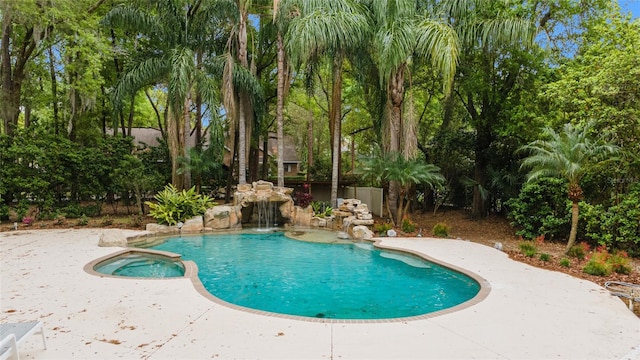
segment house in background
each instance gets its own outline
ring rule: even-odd
[[[284,142],[284,168],[285,176],[297,176],[300,172],[300,163],[293,138],[289,135],[285,135]],[[158,129],[150,128],[131,128],[131,134],[137,146],[141,146],[145,145],[149,147],[155,147],[160,145],[161,133]],[[277,143],[277,138],[275,133],[271,132],[267,144],[267,156],[269,156],[268,163],[276,163],[278,154]],[[228,167],[230,162],[230,150],[226,145],[223,163]],[[262,164],[264,151],[261,140],[259,156],[259,164]],[[190,143],[191,148],[195,143],[195,136],[192,134]],[[106,133],[113,134],[113,129],[108,129]],[[268,174],[273,177],[278,174]]]
[[[284,154],[283,158],[284,168],[284,176],[297,176],[300,172],[300,163],[297,151],[293,138],[288,135],[284,135]],[[271,159],[268,160],[275,162],[277,161],[278,153],[277,137],[276,133],[270,132],[268,141],[267,142],[267,154]],[[262,163],[263,159],[264,149],[260,148],[259,162]],[[269,174],[272,176],[277,176],[277,174]]]

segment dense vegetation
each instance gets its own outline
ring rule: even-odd
[[[468,208],[475,218],[497,212],[510,218],[517,233],[528,239],[544,237],[583,242],[640,254],[640,21],[622,14],[614,0],[557,1],[305,0],[59,0],[0,2],[2,34],[0,46],[0,221],[8,218],[100,215],[104,205],[119,199],[134,213],[145,211],[144,203],[171,183],[176,192],[189,189],[207,194],[226,186],[228,201],[232,185],[263,179],[285,184],[283,156],[259,157],[271,135],[277,137],[277,154],[284,154],[284,134],[294,138],[305,181],[332,181],[331,206],[335,207],[338,186],[347,179],[361,186],[384,186],[391,220],[399,227],[410,213],[445,205]],[[131,137],[133,128],[154,128],[160,132],[157,147],[137,142]]]

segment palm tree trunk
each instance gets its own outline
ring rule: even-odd
[[[571,228],[569,238],[565,252],[566,253],[573,247],[576,241],[579,216],[579,203],[576,201],[572,201],[572,207]]]
[[[332,208],[337,208],[337,193],[339,178],[339,173],[341,153],[341,102],[342,74],[343,54],[340,53],[335,56],[333,61],[332,78],[333,87],[332,88],[331,103],[330,122],[333,126],[332,153],[332,174],[331,197],[330,199]]]
[[[277,83],[277,102],[276,110],[277,132],[277,149],[278,153],[277,164],[277,186],[284,187],[284,136],[283,125],[284,92],[285,68],[284,64],[285,60],[284,46],[283,42],[282,35],[279,31],[277,37],[277,70],[278,74]],[[264,155],[266,157],[267,150],[265,146]]]
[[[390,134],[389,151],[396,154],[400,152],[400,144],[402,132],[402,106],[404,98],[404,66],[402,66],[390,77],[389,88],[389,99],[391,103],[391,110],[389,116],[389,130]],[[398,200],[399,184],[395,181],[389,181],[388,204],[391,218],[395,219],[395,223],[399,223],[400,219],[397,218],[398,212]]]
[[[183,118],[184,124],[183,133],[181,139],[182,146],[180,150],[181,156],[185,159],[186,165],[183,170],[183,186],[185,190],[191,187],[191,172],[189,164],[190,162],[190,154],[189,150],[190,144],[190,134],[191,130],[190,113],[190,106],[191,102],[188,94],[184,101]]]
[[[180,117],[176,115],[174,109],[169,112],[171,118],[168,125],[168,132],[167,143],[171,160],[172,170],[171,172],[173,185],[178,189],[182,189],[182,177],[178,173],[179,142],[179,123],[178,118]]]
[[[239,96],[238,110],[239,116],[239,128],[238,161],[239,166],[238,175],[238,184],[246,184],[247,152],[247,113],[249,104],[248,103],[246,94],[242,93]],[[248,69],[247,44],[247,16],[246,5],[240,0],[240,18],[238,28],[238,59],[241,65]]]

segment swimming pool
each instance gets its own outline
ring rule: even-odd
[[[282,231],[273,233],[180,236],[170,238],[150,248],[180,254],[182,259],[194,261],[198,267],[198,277],[207,291],[223,301],[243,307],[275,313],[316,318],[341,319],[388,319],[418,316],[450,308],[468,301],[476,296],[480,290],[480,285],[476,280],[459,272],[409,254],[375,249],[372,244],[338,241],[334,243],[301,241],[288,238]]]
[[[127,251],[103,261],[98,262],[92,269],[100,274],[114,276],[149,278],[162,278],[183,277],[185,274],[185,268],[182,262],[177,258],[173,258],[159,254],[145,252]]]

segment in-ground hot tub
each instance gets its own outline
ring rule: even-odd
[[[172,253],[163,251],[159,251],[131,249],[122,251],[93,261],[85,266],[85,270],[96,275],[143,278],[169,278],[184,277],[186,272],[186,266],[179,255]]]

